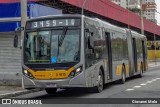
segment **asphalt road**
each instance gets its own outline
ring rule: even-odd
[[[73,107],[77,106],[82,107],[97,107],[106,106],[106,105],[98,104],[95,105],[94,103],[98,102],[102,99],[99,98],[133,98],[131,99],[138,98],[160,98],[160,67],[154,67],[156,68],[151,68],[149,71],[144,74],[142,78],[135,77],[133,78],[127,79],[126,83],[125,84],[121,84],[117,82],[112,83],[110,84],[106,84],[104,89],[103,92],[99,93],[92,93],[88,91],[90,90],[84,89],[77,89],[59,90],[56,94],[52,95],[49,95],[44,91],[37,92],[29,94],[23,95],[16,97],[17,98],[33,99],[33,98],[37,99],[41,99],[44,101],[52,102],[54,98],[54,100],[61,100],[65,102],[65,99],[70,101],[72,98],[72,102],[77,101],[74,99],[78,98],[82,98],[82,100],[86,100],[86,102],[88,101],[92,104],[81,104],[77,105],[73,104],[61,104],[47,105],[47,107],[54,107],[52,106],[61,107]],[[107,107],[148,107],[152,106],[153,107],[160,107],[160,105],[156,104],[152,105],[147,104],[138,104],[124,105],[120,104],[120,105],[107,104],[107,105]],[[40,105],[36,106],[36,105],[33,107],[43,107],[46,105]],[[96,99],[91,99],[94,98]]]

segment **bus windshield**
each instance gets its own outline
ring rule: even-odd
[[[24,55],[25,63],[45,63],[49,64],[57,63],[76,62],[78,62],[80,59],[80,30],[78,29],[69,29],[66,27],[63,29],[53,30],[34,32],[30,32],[26,33],[25,40],[24,51]]]

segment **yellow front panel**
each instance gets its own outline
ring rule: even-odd
[[[71,68],[67,70],[56,70],[42,71],[34,71],[30,69],[27,71],[30,72],[32,74],[35,79],[39,79],[43,80],[50,79],[63,79],[68,77],[73,70],[74,72],[74,68]]]

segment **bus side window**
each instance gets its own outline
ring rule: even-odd
[[[85,29],[85,34],[84,32],[85,36],[85,41],[86,47],[88,50],[88,40],[90,33],[89,35],[89,30],[87,29]]]
[[[94,32],[89,32],[89,31],[87,28],[85,31],[85,58],[86,62],[85,60],[86,64],[85,62],[86,68],[87,68],[91,66],[92,66],[92,65],[94,58],[94,54],[93,49],[89,49],[89,44],[88,46],[89,42],[88,44],[89,40],[89,37],[92,35],[90,34]]]

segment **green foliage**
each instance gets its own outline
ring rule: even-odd
[[[135,7],[136,8],[131,8],[133,9],[129,8],[130,11],[135,12],[140,12],[140,9],[139,9]]]

